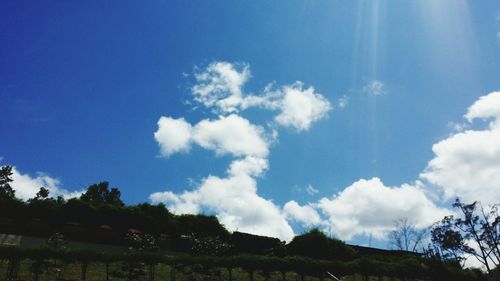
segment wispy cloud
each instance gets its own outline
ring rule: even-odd
[[[349,96],[345,95],[342,96],[342,97],[337,100],[337,106],[340,108],[345,108],[349,103]]]
[[[319,190],[318,190],[311,185],[308,185],[306,188],[306,192],[310,195],[314,195],[319,193]]]
[[[377,96],[383,95],[387,93],[385,86],[381,81],[377,80],[374,80],[368,84],[364,86],[363,85],[362,91],[370,95]]]

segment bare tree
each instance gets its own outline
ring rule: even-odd
[[[389,235],[390,239],[390,243],[395,249],[400,250],[416,252],[422,249],[424,245],[422,245],[424,238],[427,233],[427,229],[419,229],[413,224],[409,222],[407,218],[400,218],[394,222],[394,228]]]

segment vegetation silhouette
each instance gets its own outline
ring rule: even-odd
[[[62,197],[52,198],[48,189],[41,187],[35,197],[25,201],[16,198],[11,185],[12,167],[6,166],[0,168],[0,233],[15,234],[47,238],[48,242],[35,248],[19,246],[0,246],[0,259],[6,261],[6,280],[17,280],[20,273],[21,263],[29,262],[33,280],[40,280],[41,274],[49,270],[61,270],[69,264],[77,264],[80,269],[80,280],[87,280],[91,262],[104,265],[107,281],[114,274],[128,280],[154,280],[157,267],[166,266],[170,268],[172,281],[184,274],[193,277],[196,272],[208,272],[215,268],[226,268],[230,281],[234,278],[234,273],[244,271],[248,279],[254,280],[257,273],[266,281],[270,279],[273,272],[279,273],[284,281],[288,273],[293,272],[302,280],[309,276],[323,280],[328,272],[341,276],[360,274],[366,278],[370,276],[419,280],[494,280],[498,270],[490,267],[486,276],[480,270],[464,269],[460,263],[461,253],[472,253],[466,242],[476,233],[490,260],[498,255],[498,232],[499,220],[495,207],[488,213],[477,208],[478,204],[467,205],[457,201],[455,205],[463,211],[464,218],[447,217],[432,229],[432,243],[424,253],[385,250],[349,245],[340,240],[328,237],[316,228],[295,237],[287,244],[279,239],[238,232],[229,232],[214,215],[174,215],[162,204],[153,205],[146,203],[127,205],[121,200],[121,193],[118,188],[109,188],[109,182],[103,182],[90,185],[80,197],[66,200]],[[102,243],[97,248],[85,243],[83,247],[74,247],[71,241],[80,241],[88,243]],[[116,246],[113,251],[102,244]],[[482,252],[475,252],[478,258]]]

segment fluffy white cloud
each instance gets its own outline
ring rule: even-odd
[[[467,113],[465,117],[470,123],[475,119],[493,119],[498,122],[498,118],[500,118],[500,91],[496,92],[493,92],[487,95],[481,97],[469,108]]]
[[[256,177],[262,175],[262,173],[268,169],[268,163],[267,159],[250,156],[247,156],[246,158],[238,160],[232,162],[229,168],[229,174],[235,176],[239,176],[246,175]]]
[[[43,173],[37,173],[37,176],[33,177],[28,174],[23,174],[15,167],[13,167],[12,172],[13,172],[11,185],[15,192],[15,196],[20,199],[27,200],[34,197],[41,187],[47,188],[50,192],[50,196],[53,197],[62,196],[66,199],[80,196],[84,191],[69,191],[60,187],[61,184],[59,179],[51,177]]]
[[[191,135],[192,128],[190,124],[184,120],[184,118],[175,119],[168,117],[162,117],[158,121],[158,130],[154,133],[154,137],[160,146],[160,150],[163,156],[168,156],[177,152],[188,151],[190,147]]]
[[[201,71],[195,73],[195,77],[197,84],[192,87],[192,92],[196,100],[204,105],[208,108],[215,107],[221,112],[228,113],[238,111],[243,102],[242,86],[246,83],[250,76],[249,66],[246,64],[237,65],[226,62],[214,62]]]
[[[303,225],[307,227],[317,226],[322,223],[320,216],[312,206],[309,205],[301,206],[295,201],[293,200],[288,202],[284,205],[283,209],[288,219],[294,220]]]
[[[188,151],[191,143],[195,143],[206,149],[213,150],[219,155],[230,154],[236,156],[248,156],[266,157],[268,153],[268,141],[262,128],[252,124],[246,119],[234,114],[227,116],[222,116],[215,120],[211,120],[205,119],[193,126],[187,122],[183,118],[175,119],[168,117],[161,117],[158,122],[158,129],[154,134],[155,139],[160,146],[161,151],[163,155],[168,156],[177,152]]]
[[[418,183],[414,185],[409,185],[405,184],[399,187],[391,187],[385,186],[379,178],[373,178],[369,180],[360,180],[354,183],[332,198],[322,198],[314,206],[322,211],[327,217],[328,228],[342,238],[348,240],[357,235],[372,235],[378,239],[384,239],[386,234],[393,228],[394,221],[400,218],[407,218],[418,227],[426,227],[450,213],[448,210],[437,207],[428,197]]]
[[[232,114],[226,117],[222,116],[217,120],[203,120],[193,127],[192,137],[193,141],[206,149],[213,150],[220,154],[231,154],[235,156],[245,156],[247,155],[263,157],[267,156],[268,152],[268,144],[264,135],[264,131],[261,127],[251,124],[246,118]]]
[[[159,127],[155,135],[164,154],[169,155],[174,152],[182,151],[188,148],[190,143],[195,143],[206,149],[212,150],[219,154],[228,154],[237,157],[229,166],[226,177],[207,176],[196,189],[178,194],[169,191],[153,193],[149,199],[154,202],[163,202],[175,213],[198,213],[205,210],[215,213],[218,218],[228,229],[244,231],[258,234],[278,237],[284,240],[290,240],[293,236],[293,232],[280,208],[257,194],[256,177],[261,176],[268,168],[268,149],[269,143],[262,128],[252,124],[248,120],[232,113],[228,116],[222,116],[215,120],[203,120],[192,126],[182,119],[175,119],[162,117],[158,123]],[[185,133],[179,142],[179,136],[175,135],[176,128]]]
[[[434,145],[432,149],[436,156],[428,164],[426,169],[420,176],[432,184],[436,185],[443,190],[445,200],[459,196],[464,202],[470,202],[478,200],[485,204],[500,202],[500,102],[500,92],[495,92],[482,97],[470,107],[465,117],[470,123],[476,119],[491,119],[489,126],[482,130],[467,130],[454,134]]]
[[[292,127],[299,131],[308,130],[312,123],[325,117],[331,108],[330,102],[321,95],[316,93],[314,87],[303,88],[303,84],[301,82],[297,82],[291,85],[284,86],[280,91],[283,97],[279,104],[280,112],[278,116],[276,116],[275,121],[279,124],[288,127]]]
[[[196,83],[191,89],[193,95],[195,100],[207,108],[213,109],[216,113],[223,114],[227,114],[236,113],[242,110],[252,107],[258,107],[270,110],[277,110],[279,113],[275,120],[278,124],[289,127],[293,127],[299,131],[307,130],[313,122],[322,119],[331,108],[329,101],[320,94],[316,93],[313,87],[304,88],[302,82],[298,81],[290,85],[286,85],[277,90],[272,90],[272,84],[266,86],[260,95],[247,94],[243,91],[243,87],[250,77],[250,69],[248,64],[234,64],[226,62],[214,62],[195,74]],[[343,99],[342,105],[346,105],[347,100]]]
[[[201,210],[206,210],[214,212],[218,218],[228,229],[276,237],[288,241],[293,237],[294,233],[281,209],[272,202],[261,197],[257,193],[256,181],[252,176],[260,174],[267,165],[267,161],[250,157],[235,161],[231,165],[226,178],[211,176],[206,177],[197,189],[190,191],[185,191],[180,194],[175,194],[169,191],[151,194],[150,199],[154,202],[164,202],[174,213],[197,213]]]
[[[384,85],[381,81],[377,80],[373,80],[373,81],[363,87],[363,92],[364,92],[371,95],[377,96],[381,95],[386,94],[385,86]]]

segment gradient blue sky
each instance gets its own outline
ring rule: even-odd
[[[153,135],[158,129],[157,122],[160,117],[183,118],[192,124],[218,116],[196,105],[191,91],[196,82],[192,73],[219,61],[249,66],[251,77],[244,86],[245,93],[259,94],[268,83],[274,82],[276,86],[289,85],[299,80],[329,101],[332,107],[328,115],[301,132],[287,127],[277,127],[279,138],[269,146],[269,169],[257,179],[259,197],[270,200],[280,209],[292,199],[304,207],[337,194],[361,179],[380,178],[386,186],[396,188],[405,183],[413,184],[437,154],[432,149],[433,144],[451,137],[463,130],[464,114],[481,97],[500,89],[500,5],[498,1],[434,1],[373,1],[0,1],[0,148],[1,164],[13,164],[19,173],[31,178],[46,177],[59,180],[57,187],[71,191],[80,190],[92,183],[106,180],[121,190],[126,203],[148,202],[150,194],[169,190],[176,194],[194,189],[209,175],[223,177],[234,157],[230,155],[218,156],[212,151],[194,145],[189,152],[163,157]],[[239,113],[254,124],[266,127],[274,113],[256,108]],[[363,244],[370,232],[340,235]],[[429,196],[439,209],[449,207],[449,199]],[[311,226],[288,219],[296,234]],[[322,216],[322,226],[337,235],[335,228],[327,227],[329,219]],[[349,102],[342,109],[337,103],[345,96]],[[373,94],[374,83],[381,87],[382,95]],[[305,189],[310,185],[319,192],[310,195]],[[207,206],[202,212],[219,214]],[[435,190],[434,183],[425,185],[426,190]]]

